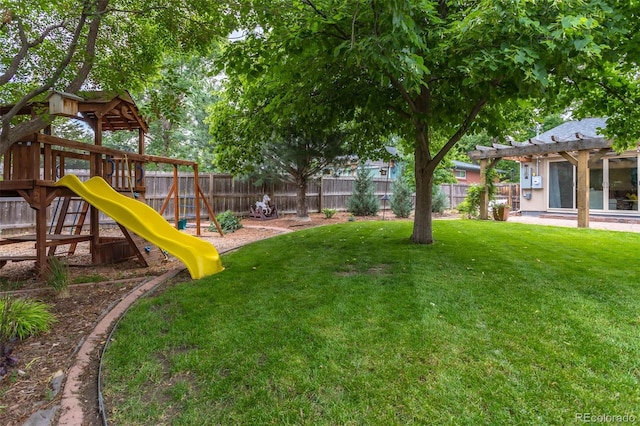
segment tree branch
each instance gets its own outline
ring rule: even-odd
[[[12,128],[11,121],[18,113],[29,102],[37,96],[51,89],[55,83],[59,80],[64,71],[70,63],[76,51],[80,37],[84,28],[91,4],[91,0],[84,0],[83,10],[80,16],[66,54],[49,78],[37,88],[26,94],[13,106],[9,112],[2,117],[2,126],[0,134],[0,147],[4,147],[3,151],[9,146],[30,132],[33,133],[36,126],[43,125],[37,131],[46,126],[49,122],[42,117],[40,117]],[[108,0],[98,0],[101,1],[108,2]]]
[[[66,91],[73,93],[78,92],[86,80],[92,68],[94,63],[96,42],[98,37],[99,29],[103,16],[108,6],[109,0],[97,0],[96,4],[97,8],[89,25],[89,31],[87,35],[86,55],[82,66],[78,71],[73,81],[67,86]]]
[[[315,13],[323,18],[323,19],[328,20],[329,18],[325,13],[318,9],[318,7],[310,0],[303,0],[301,3],[306,4],[312,8]],[[349,40],[350,38],[349,34],[348,34],[340,28],[337,24],[333,23],[332,26],[337,29],[342,38],[346,40]]]
[[[475,103],[462,124],[455,133],[444,146],[438,152],[433,158],[434,170],[437,165],[452,148],[467,132],[472,123],[486,103],[488,99],[482,98]]]
[[[413,99],[408,92],[402,83],[394,76],[390,73],[386,73],[392,84],[400,93],[402,97],[408,104],[412,113],[418,112],[416,105]]]
[[[21,48],[20,48],[5,71],[0,77],[0,86],[8,83],[18,70],[22,61],[26,56],[30,49],[35,47],[43,42],[50,33],[54,30],[65,26],[68,21],[64,20],[58,24],[52,25],[44,29],[40,36],[35,39],[31,42],[28,41],[21,18],[17,17],[17,25]]]

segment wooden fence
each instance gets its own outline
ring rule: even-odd
[[[296,188],[294,184],[258,185],[251,179],[239,179],[227,174],[199,174],[199,184],[214,212],[219,213],[229,210],[240,216],[246,215],[250,206],[267,194],[281,213],[296,213]],[[330,208],[345,212],[348,198],[351,196],[355,177],[346,177],[324,177],[320,180],[309,183],[307,189],[307,203],[310,212],[319,212],[324,208]],[[22,198],[0,198],[0,234],[19,232],[34,228],[35,223],[35,213]],[[146,202],[157,211],[159,211],[173,183],[173,173],[148,171],[146,175]],[[192,173],[180,173],[178,185],[180,217],[189,219],[195,217],[194,177]],[[443,184],[440,189],[447,195],[448,207],[454,208],[465,198],[467,185],[459,184]],[[517,210],[519,203],[519,185],[498,185],[501,200],[510,196],[513,209]],[[392,181],[385,178],[374,178],[375,192],[380,199],[386,194],[392,195]],[[174,217],[174,204],[169,202],[164,212],[164,217],[171,222]],[[48,213],[49,218],[55,217],[58,200],[54,200]],[[88,172],[84,170],[68,171],[76,174],[83,180],[88,178]],[[202,205],[200,210],[203,220],[209,219],[206,208]],[[389,202],[381,201],[380,208],[389,209]],[[112,223],[110,219],[101,215],[101,223]]]
[[[498,200],[505,201],[511,205],[512,210],[520,210],[520,184],[498,183],[500,184],[496,184],[496,193],[495,198]],[[445,193],[448,201],[448,207],[454,209],[463,201],[466,196],[469,185],[465,184],[442,184],[440,187],[441,191]]]

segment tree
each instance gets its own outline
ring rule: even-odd
[[[239,129],[246,129],[242,115],[230,116],[213,115],[217,117],[212,122],[212,131],[215,143],[216,164],[224,170],[237,174],[253,174],[264,180],[275,180],[294,184],[296,188],[296,218],[301,219],[309,219],[307,203],[307,186],[310,180],[320,175],[324,169],[340,160],[347,152],[343,134],[337,131],[327,132],[308,130],[292,121],[287,129],[274,126],[264,129],[263,135],[254,135],[255,140]],[[218,120],[230,120],[235,122],[237,133],[225,132],[226,125]]]
[[[212,142],[215,146],[215,165],[224,171],[236,174],[251,174],[295,184],[296,190],[296,216],[300,219],[308,219],[306,191],[309,180],[318,177],[328,167],[337,165],[345,160],[347,154],[352,153],[351,135],[353,131],[352,114],[344,113],[332,93],[317,93],[314,80],[300,80],[298,75],[290,73],[291,68],[286,61],[270,64],[268,73],[258,72],[254,69],[263,67],[269,58],[254,60],[246,70],[240,66],[228,75],[219,101],[210,108],[209,122]],[[307,66],[312,66],[313,58],[306,58]],[[228,49],[234,49],[235,42]],[[335,74],[327,73],[335,78]],[[244,59],[241,55],[236,58]]]
[[[260,29],[249,33],[227,64],[232,68],[251,68],[247,61],[268,57],[272,63],[284,62],[302,80],[317,78],[317,92],[342,90],[345,95],[339,98],[358,113],[358,118],[372,125],[366,127],[383,133],[398,132],[407,140],[414,140],[416,188],[416,208],[412,242],[429,244],[433,241],[431,214],[433,176],[437,166],[466,133],[485,126],[506,128],[505,105],[514,105],[518,98],[536,99],[540,102],[569,102],[574,85],[566,83],[591,81],[592,87],[607,79],[615,67],[620,80],[629,81],[638,56],[635,45],[638,5],[615,1],[587,0],[579,2],[515,1],[502,0],[446,1],[346,2],[335,0],[302,0],[295,2],[253,1],[254,11],[245,27]],[[336,88],[324,74],[339,62],[340,76],[350,75],[351,81]],[[328,65],[309,67],[306,61],[314,53]],[[631,135],[640,136],[639,126],[629,124],[624,130]],[[253,72],[263,72],[267,65],[263,62]],[[563,88],[571,92],[560,97]]]
[[[139,107],[149,124],[147,138],[149,142],[146,148],[148,154],[186,159],[198,162],[201,171],[213,171],[213,150],[209,143],[210,138],[206,122],[208,106],[216,102],[217,78],[211,75],[213,67],[212,55],[195,55],[172,53],[164,57],[159,73],[147,83],[141,93],[135,95]],[[135,134],[133,138],[134,146],[138,145]]]
[[[347,210],[356,216],[375,216],[379,210],[379,200],[375,193],[375,189],[373,179],[369,170],[364,167],[364,163],[361,163],[358,167],[352,195],[347,201]]]
[[[147,78],[155,73],[163,54],[171,50],[205,52],[213,41],[226,35],[235,18],[226,8],[205,0],[187,0],[180,2],[165,0],[150,2],[143,0],[58,0],[53,2],[44,0],[4,0],[0,6],[0,68],[0,105],[16,105],[2,113],[2,124],[0,130],[0,154],[20,138],[45,128],[53,119],[46,113],[20,121],[17,117],[21,109],[32,101],[40,101],[51,89],[76,94],[83,89],[94,88],[119,91],[138,89]]]
[[[394,181],[392,189],[392,195],[390,199],[390,208],[397,217],[405,218],[409,218],[412,208],[413,210],[412,193],[408,183],[404,177],[401,176]]]

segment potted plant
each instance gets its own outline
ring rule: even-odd
[[[510,205],[505,203],[495,203],[492,208],[494,220],[501,221],[506,221],[508,218],[510,210]]]

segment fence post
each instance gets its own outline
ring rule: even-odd
[[[324,179],[324,175],[322,175],[319,182],[318,195],[318,212],[322,212],[323,206],[323,192],[324,184],[323,186]]]

